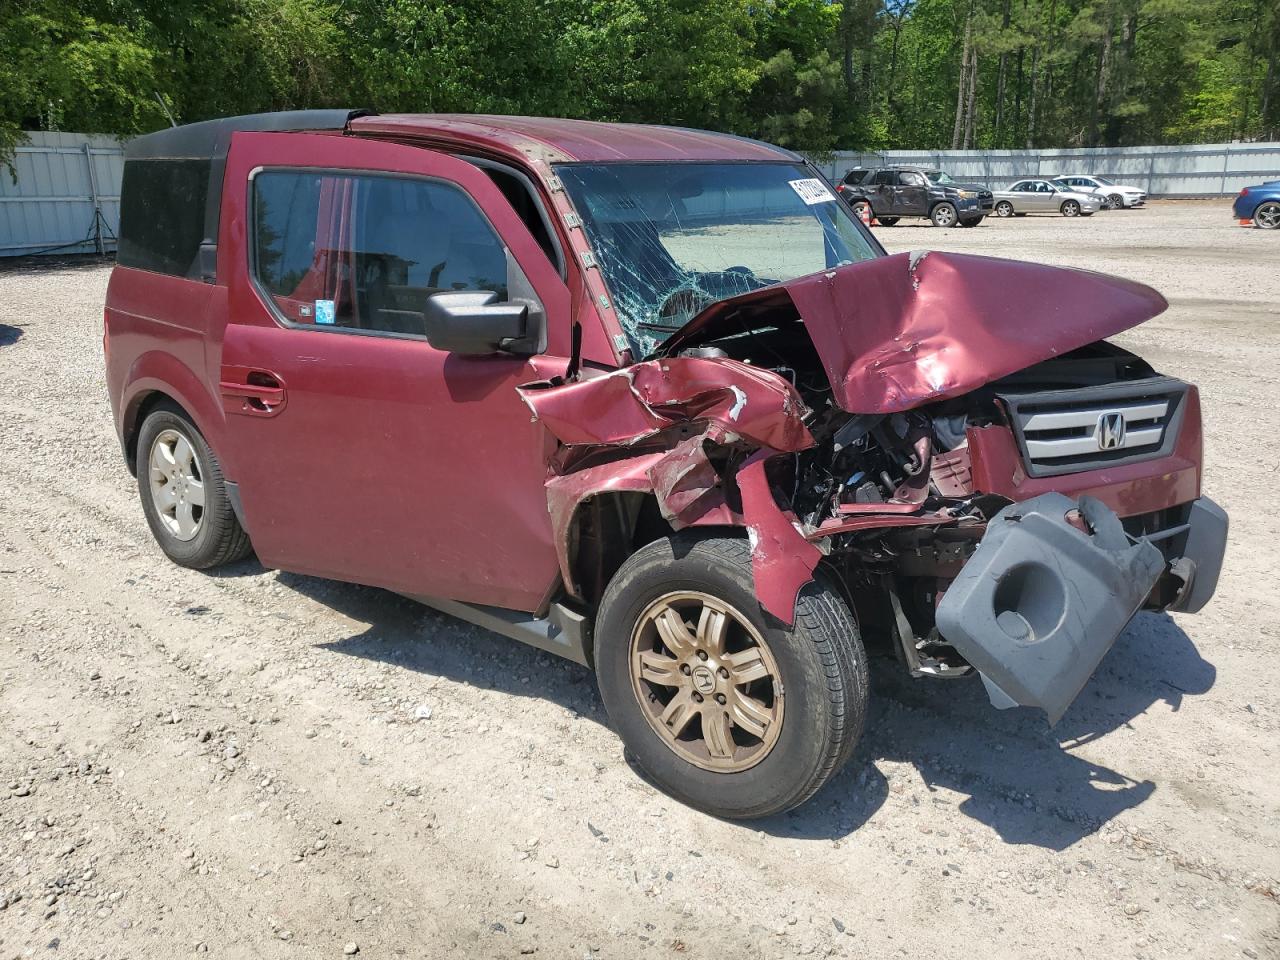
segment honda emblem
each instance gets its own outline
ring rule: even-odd
[[[1095,436],[1099,450],[1113,450],[1124,446],[1126,431],[1126,421],[1124,415],[1118,412],[1110,412],[1099,415]]]

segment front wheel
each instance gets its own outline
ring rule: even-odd
[[[673,797],[716,816],[737,819],[762,817],[786,811],[806,801],[836,773],[854,749],[864,722],[868,685],[865,655],[855,622],[836,591],[815,581],[804,587],[797,601],[795,624],[789,627],[762,611],[755,593],[747,541],[682,533],[644,546],[626,561],[611,581],[602,600],[595,636],[595,661],[601,695],[614,727],[642,770]]]
[[[994,211],[997,216],[1003,218],[1008,218],[1013,216],[1015,212],[1012,203],[1008,201],[1000,201],[995,206]]]
[[[1109,195],[1107,199],[1107,208],[1112,210],[1121,209],[1125,207],[1123,196],[1117,193]]]
[[[1280,228],[1280,202],[1269,201],[1261,204],[1257,207],[1252,218],[1255,225],[1263,229],[1275,229]]]
[[[1063,216],[1068,217],[1075,217],[1079,215],[1081,211],[1080,205],[1077,201],[1071,200],[1067,200],[1062,203],[1060,210]]]
[[[958,220],[957,211],[953,204],[948,202],[943,202],[936,205],[931,212],[930,218],[935,227],[951,227],[955,226]]]
[[[969,218],[959,220],[959,226],[966,228],[970,228],[978,226],[982,222],[983,218],[981,216],[976,218]]]
[[[887,227],[891,227],[897,224],[901,218],[897,217],[880,217],[877,218],[880,225]]]

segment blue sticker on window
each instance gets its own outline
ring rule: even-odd
[[[332,300],[315,300],[315,323],[331,325],[335,323],[335,302]]]

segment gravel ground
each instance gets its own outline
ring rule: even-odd
[[[905,223],[876,233],[891,250],[933,247],[1034,259],[1115,272],[1156,285],[1172,301],[1169,313],[1118,339],[1164,370],[1202,384],[1208,425],[1206,490],[1234,514],[1233,541],[1217,599],[1200,617],[1139,615],[1056,730],[1028,712],[991,710],[978,682],[909,682],[889,663],[874,664],[873,706],[857,757],[813,802],[791,815],[747,826],[718,822],[665,799],[628,768],[587,672],[379,591],[263,570],[251,561],[211,576],[174,567],[153,546],[112,433],[100,358],[101,305],[108,272],[103,264],[21,267],[0,275],[0,960],[17,957],[429,957],[972,957],[1280,957],[1280,790],[1277,773],[1280,696],[1266,659],[1277,650],[1280,423],[1277,376],[1280,237],[1233,226],[1224,203],[1161,205],[1074,221],[1032,217],[950,232]]]

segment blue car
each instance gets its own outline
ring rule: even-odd
[[[1265,229],[1280,229],[1280,179],[1255,186],[1245,187],[1238,196],[1233,205],[1233,215],[1239,220],[1252,220],[1257,227]]]

